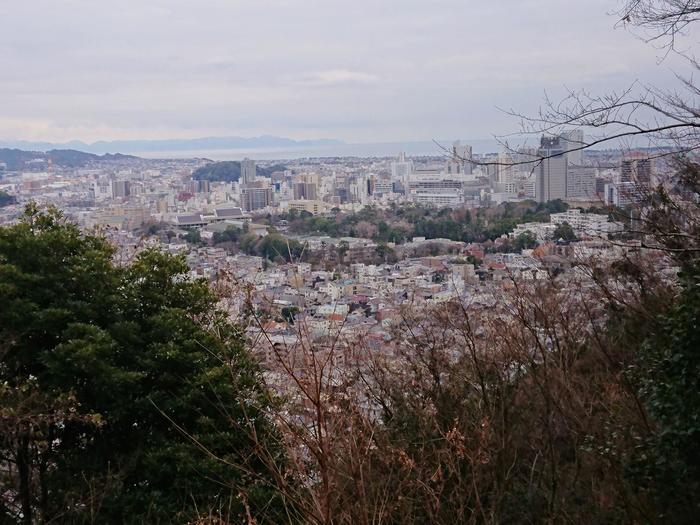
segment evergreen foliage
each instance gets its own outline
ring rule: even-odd
[[[31,205],[18,225],[0,228],[0,447],[3,459],[0,484],[16,495],[15,502],[0,509],[0,521],[83,523],[181,523],[196,518],[198,511],[216,509],[229,520],[244,515],[244,506],[274,516],[275,499],[266,482],[263,466],[255,463],[253,432],[262,441],[273,432],[263,413],[269,401],[260,379],[260,371],[246,352],[237,331],[216,308],[216,299],[205,282],[185,279],[186,261],[151,249],[143,252],[126,268],[112,264],[113,249],[103,238],[83,234],[54,210],[44,212]]]

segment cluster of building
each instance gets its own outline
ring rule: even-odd
[[[280,348],[294,348],[302,338],[308,341],[325,341],[341,333],[353,340],[362,340],[375,349],[387,348],[404,321],[407,310],[414,312],[450,303],[490,308],[495,306],[504,292],[513,288],[515,282],[544,280],[557,273],[559,279],[580,283],[590,279],[579,263],[594,260],[599,265],[642,250],[638,242],[613,243],[592,238],[571,243],[543,242],[537,248],[519,253],[485,253],[479,244],[459,243],[458,254],[406,258],[390,264],[373,264],[353,263],[344,268],[330,270],[304,262],[281,264],[266,268],[261,258],[242,255],[228,255],[222,250],[202,248],[189,255],[194,275],[215,277],[226,281],[228,290],[233,290],[222,304],[234,319],[248,319],[247,333],[263,360],[273,368]]]
[[[579,130],[561,136],[541,138],[539,147],[486,155],[474,155],[470,146],[456,142],[445,156],[409,159],[402,153],[395,159],[319,159],[286,163],[289,169],[274,172],[268,177],[257,176],[255,162],[247,159],[242,162],[240,181],[232,184],[228,197],[245,211],[275,213],[291,211],[324,214],[333,209],[351,209],[366,205],[387,206],[393,204],[411,203],[439,207],[474,207],[530,199],[543,203],[558,199],[575,205],[594,204],[625,206],[641,198],[644,189],[657,182],[653,158],[644,153],[628,153],[602,162],[597,158],[588,158],[583,154],[584,136]]]
[[[133,229],[147,222],[163,222],[176,226],[198,226],[228,220],[240,219],[253,214],[304,213],[323,215],[335,210],[355,210],[367,205],[382,207],[407,203],[439,207],[477,207],[529,199],[544,202],[560,199],[575,206],[602,205],[625,206],[643,197],[644,189],[659,182],[658,168],[647,153],[620,153],[584,152],[577,148],[584,143],[583,134],[575,131],[558,137],[542,137],[539,146],[494,154],[474,154],[470,146],[456,142],[444,156],[409,158],[402,154],[395,158],[330,158],[259,162],[247,159],[241,162],[239,179],[230,183],[192,179],[192,172],[207,163],[203,160],[149,160],[130,157],[94,162],[83,168],[64,168],[40,162],[27,162],[21,171],[11,172],[3,169],[0,188],[24,202],[29,199],[56,204],[82,226]],[[0,212],[7,221],[18,208],[3,208]],[[280,166],[279,171],[271,171],[270,166]],[[265,169],[262,176],[257,169],[261,166]]]
[[[550,214],[550,222],[531,222],[519,224],[510,235],[515,238],[524,233],[529,232],[540,242],[554,239],[554,235],[558,226],[568,224],[577,237],[597,237],[607,239],[612,235],[624,232],[624,224],[616,221],[610,221],[608,215],[583,212],[579,209],[570,209],[564,212]]]
[[[487,206],[500,202],[532,199],[541,202],[559,199],[572,203],[601,202],[622,205],[633,200],[643,187],[654,183],[655,165],[645,154],[619,155],[610,159],[588,158],[575,146],[584,142],[580,132],[558,137],[543,137],[537,149],[488,155],[474,155],[470,147],[456,142],[446,157],[398,158],[334,158],[285,161],[283,170],[269,172],[274,162],[241,161],[241,179],[229,183],[192,179],[192,173],[206,162],[201,160],[149,160],[133,158],[94,162],[85,168],[65,168],[28,163],[22,171],[2,171],[0,189],[16,197],[19,203],[0,208],[0,222],[14,221],[29,200],[56,205],[82,227],[102,229],[118,247],[120,255],[128,259],[145,246],[156,245],[175,253],[185,253],[193,276],[247,290],[246,294],[231,293],[225,305],[234,318],[250,308],[264,314],[265,326],[250,326],[251,331],[264,329],[274,340],[285,341],[294,337],[293,323],[305,322],[315,334],[325,334],[338,321],[351,329],[364,332],[379,344],[386,340],[404,305],[432,305],[456,299],[489,304],[495,300],[496,292],[516,278],[534,280],[548,276],[553,270],[576,273],[572,260],[594,256],[599,260],[620,256],[620,250],[640,250],[638,243],[608,243],[601,240],[624,230],[624,226],[601,215],[574,210],[552,214],[549,223],[519,224],[510,237],[530,231],[540,245],[520,253],[499,253],[482,245],[439,239],[416,238],[401,246],[388,245],[397,254],[396,260],[372,265],[365,261],[379,248],[372,240],[356,238],[304,237],[297,239],[322,262],[328,247],[345,249],[344,265],[297,262],[272,264],[262,258],[182,241],[185,231],[200,229],[203,240],[234,225],[258,237],[268,235],[268,227],[255,221],[267,214],[303,212],[315,215],[341,210],[356,210],[366,205],[385,206],[410,203],[440,207]],[[580,240],[567,243],[553,237],[553,231],[566,222]],[[428,244],[444,255],[425,255]],[[260,165],[266,168],[264,176],[257,171]]]

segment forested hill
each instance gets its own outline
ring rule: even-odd
[[[201,167],[194,172],[192,176],[194,180],[203,180],[227,182],[231,182],[238,181],[240,177],[241,165],[239,161],[222,161],[220,162],[213,162]],[[256,172],[258,176],[270,177],[273,172],[286,170],[287,168],[282,165],[274,165],[266,168],[257,165]]]
[[[95,161],[131,159],[136,157],[119,154],[112,154],[98,155],[70,149],[52,150],[46,152],[36,151],[28,151],[17,149],[0,148],[0,163],[5,163],[9,171],[21,170],[29,167],[32,163],[49,162],[57,166],[68,167],[81,167]]]

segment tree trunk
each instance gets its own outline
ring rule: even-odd
[[[31,482],[30,470],[29,449],[29,437],[26,435],[20,438],[19,448],[17,455],[17,466],[19,475],[20,487],[20,496],[22,512],[22,517],[24,525],[29,525],[33,524],[32,515],[31,490],[30,484]]]

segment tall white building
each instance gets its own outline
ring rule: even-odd
[[[398,160],[391,163],[392,181],[401,183],[405,191],[408,192],[409,183],[410,177],[414,170],[413,161],[406,161],[405,153],[401,152],[399,155]]]

